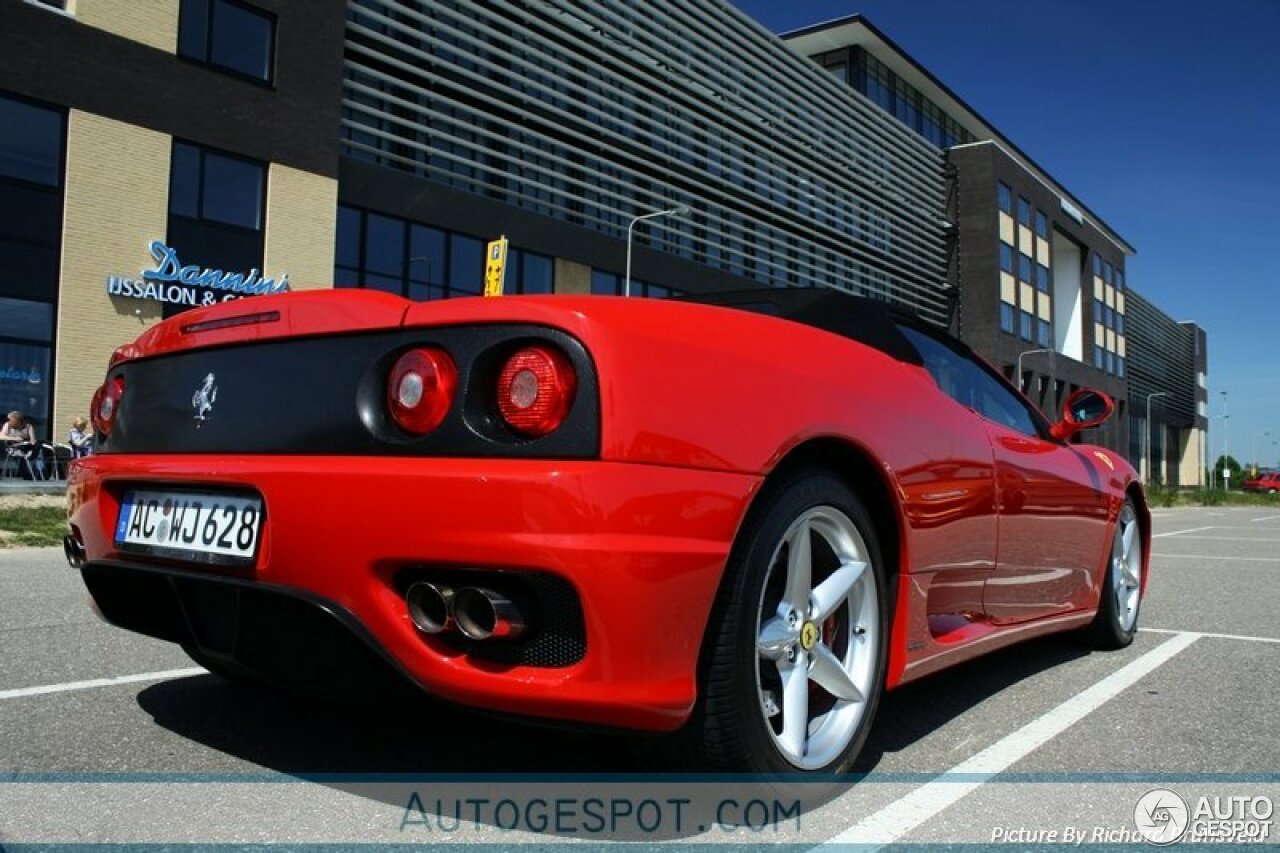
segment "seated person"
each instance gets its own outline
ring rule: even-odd
[[[93,452],[94,434],[89,427],[88,422],[84,417],[77,417],[72,421],[68,436],[68,443],[71,449],[73,458],[81,458],[89,455]]]
[[[20,472],[24,467],[28,476],[34,479],[37,475],[31,464],[33,453],[36,449],[34,428],[25,420],[23,413],[16,410],[9,413],[5,422],[0,427],[0,443],[5,447],[5,455],[11,459],[18,459]],[[9,467],[6,463],[6,473]]]
[[[26,422],[22,412],[16,410],[8,413],[7,419],[0,429],[0,440],[4,441],[7,448],[19,444],[35,444],[34,430],[30,424]]]

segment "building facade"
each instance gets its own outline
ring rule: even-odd
[[[1209,485],[1207,472],[1214,463],[1208,451],[1207,335],[1193,323],[1177,322],[1136,291],[1129,295],[1128,328],[1133,350],[1128,375],[1131,402],[1129,457],[1147,481],[1173,486],[1202,487]]]
[[[246,293],[288,275],[288,287],[329,286],[333,272],[338,161],[336,145],[343,23],[339,14],[314,15],[307,0],[188,0],[28,2],[1,0],[0,16],[0,160],[0,409],[25,411],[43,440],[65,440],[68,422],[86,411],[113,350],[165,316],[190,305]],[[209,269],[243,277],[225,289],[182,282],[181,269],[193,268],[186,278]]]
[[[435,0],[47,0],[0,0],[0,91],[0,193],[8,194],[0,227],[0,368],[0,407],[27,410],[44,437],[57,438],[85,407],[112,349],[161,318],[210,301],[305,287],[365,287],[425,300],[480,292],[485,242],[502,234],[511,241],[507,293],[621,293],[629,233],[634,247],[632,294],[657,297],[757,287],[830,287],[895,303],[956,332],[1016,381],[1054,418],[1066,394],[1088,384],[1116,396],[1123,413],[1092,439],[1127,452],[1133,441],[1125,260],[1133,250],[1111,228],[861,17],[777,39],[721,0],[516,0],[504,4]]]

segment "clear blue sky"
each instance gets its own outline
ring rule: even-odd
[[[1199,322],[1208,332],[1212,458],[1222,450],[1222,391],[1228,392],[1230,454],[1247,463],[1255,439],[1261,464],[1280,465],[1280,404],[1280,71],[1280,3],[1275,0],[1219,0],[1213,4],[1163,0],[784,0],[733,0],[735,5],[776,33],[860,12],[1046,169],[1138,249],[1127,262],[1128,282],[1175,319]]]

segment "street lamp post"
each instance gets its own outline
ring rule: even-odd
[[[690,213],[690,208],[686,205],[678,205],[671,208],[637,216],[630,221],[627,228],[624,296],[629,297],[631,284],[632,250],[633,235],[635,226],[640,222],[667,216],[682,216]]]
[[[1051,354],[1055,352],[1053,349],[1036,349],[1028,350],[1020,353],[1017,360],[1017,385],[1019,390],[1025,392],[1023,388],[1022,360],[1024,356],[1038,354]]]
[[[1222,397],[1223,407],[1222,406],[1223,428],[1223,469],[1224,491],[1230,491],[1230,471],[1228,463],[1229,453],[1229,438],[1227,406],[1227,391],[1220,391]]]
[[[1151,437],[1151,401],[1153,397],[1169,396],[1169,392],[1154,392],[1146,395],[1146,419],[1145,442],[1145,449],[1147,481],[1150,482],[1152,478]]]
[[[1254,434],[1252,438],[1251,451],[1251,455],[1250,460],[1255,472],[1258,468],[1257,445],[1257,438],[1260,436],[1265,438],[1270,436],[1270,431],[1262,431],[1264,432]]]

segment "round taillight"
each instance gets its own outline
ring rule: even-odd
[[[91,403],[91,417],[96,432],[101,436],[106,437],[110,433],[119,409],[124,390],[124,383],[122,377],[109,378],[95,393]]]
[[[576,387],[576,374],[568,358],[559,350],[545,346],[529,346],[516,351],[504,365],[499,376],[497,390],[499,412],[512,431],[531,437],[544,436],[558,428],[568,414]]]
[[[430,347],[410,350],[398,358],[388,376],[387,389],[387,403],[392,418],[401,429],[414,435],[424,435],[438,427],[443,421],[451,407],[457,384],[456,368],[450,356],[441,349]]]

